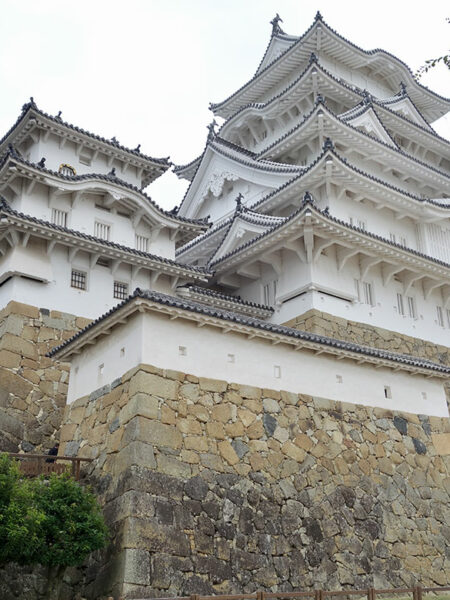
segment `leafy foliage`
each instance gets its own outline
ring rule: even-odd
[[[426,73],[432,68],[433,68],[440,63],[444,64],[450,70],[450,53],[436,58],[426,60],[424,64],[418,69],[414,75],[414,77],[417,81]],[[450,24],[450,19],[448,18],[445,20]]]
[[[82,487],[67,474],[51,475],[49,479],[42,478],[29,481],[21,478],[17,465],[5,455],[0,455],[0,563],[15,562],[22,564],[39,564],[51,567],[63,567],[79,565],[92,551],[105,547],[107,540],[107,529],[99,506],[94,495],[87,489]]]

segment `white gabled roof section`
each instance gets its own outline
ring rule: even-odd
[[[392,110],[407,118],[411,121],[417,124],[422,127],[424,127],[431,132],[435,133],[434,132],[430,125],[426,121],[408,96],[404,96],[392,101],[378,101],[382,104],[385,105]]]
[[[376,137],[385,143],[395,148],[398,148],[376,114],[372,106],[370,106],[365,110],[356,112],[352,110],[340,115],[341,118],[354,127],[358,129],[362,129],[365,133]]]
[[[210,192],[214,197],[219,198],[225,181],[236,181],[241,180],[259,186],[266,186],[268,192],[279,187],[291,178],[293,174],[301,172],[304,167],[276,163],[266,160],[256,160],[254,154],[234,146],[228,145],[223,141],[216,139],[208,143],[198,168],[179,209],[178,215],[185,218],[195,218],[194,215],[198,215],[201,206]]]
[[[280,224],[286,220],[284,217],[277,217],[268,215],[264,215],[247,209],[236,210],[235,217],[224,238],[219,246],[209,260],[212,261],[218,260],[238,247],[248,242],[269,230],[276,225]]]
[[[295,36],[290,36],[283,34],[278,34],[271,37],[269,44],[258,68],[256,74],[260,72],[273,62],[299,39]]]
[[[247,104],[260,101],[263,96],[307,62],[312,52],[320,52],[345,65],[350,69],[371,69],[384,79],[393,92],[397,90],[403,81],[407,83],[410,96],[426,119],[433,121],[447,113],[450,108],[450,99],[442,97],[417,82],[408,66],[402,61],[388,52],[381,49],[366,51],[351,42],[339,34],[326,24],[318,12],[312,26],[277,58],[258,71],[253,78],[222,102],[211,105],[211,109],[218,115],[227,118]]]

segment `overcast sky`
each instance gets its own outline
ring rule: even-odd
[[[134,147],[139,143],[143,152],[156,157],[169,156],[175,164],[185,164],[202,152],[206,137],[206,125],[213,119],[207,105],[223,100],[253,76],[270,38],[270,21],[277,11],[283,19],[282,28],[289,34],[300,35],[310,26],[318,9],[331,27],[364,49],[382,48],[397,56],[415,70],[427,59],[447,53],[450,27],[444,20],[450,15],[447,1],[433,0],[418,3],[415,10],[411,1],[376,0],[372,2],[324,0],[317,2],[289,0],[79,0],[75,2],[54,0],[0,0],[0,138],[19,116],[22,104],[32,95],[41,110],[54,114],[61,110],[63,119],[109,139],[114,136],[124,145]],[[179,204],[187,185],[172,174],[166,174],[148,188],[154,200],[166,208]],[[421,82],[442,95],[450,97],[450,72],[441,66],[424,76]],[[440,134],[450,138],[450,120],[448,116],[437,127]]]

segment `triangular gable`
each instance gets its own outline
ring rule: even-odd
[[[433,130],[417,109],[413,103],[408,96],[404,96],[397,101],[385,103],[391,110],[400,114],[420,126],[432,131]]]
[[[298,38],[293,36],[286,37],[272,36],[266,51],[262,60],[256,72],[256,75],[280,56],[291,46],[296,42]]]
[[[231,252],[235,249],[266,232],[270,229],[286,220],[284,217],[274,217],[263,215],[249,211],[240,212],[236,211],[235,216],[222,242],[210,259],[210,261],[216,261],[221,257]]]
[[[397,149],[397,146],[383,125],[378,116],[371,106],[364,111],[365,112],[356,113],[356,116],[344,117],[346,122],[372,136],[376,137],[383,142]]]

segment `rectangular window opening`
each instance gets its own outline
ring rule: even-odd
[[[53,224],[63,227],[67,227],[67,215],[68,215],[67,211],[62,210],[53,208],[52,211],[52,215],[51,219]]]
[[[86,272],[81,271],[74,269],[72,269],[71,274],[71,287],[82,290],[86,290],[87,288],[87,276]]]
[[[397,294],[397,306],[398,314],[404,316],[405,312],[404,311],[404,305],[403,298],[402,294],[398,293]]]
[[[439,326],[444,327],[443,310],[441,306],[438,306],[436,307],[437,311],[437,322]]]
[[[111,226],[97,221],[95,221],[94,228],[94,236],[98,238],[110,241],[110,236]]]
[[[274,377],[277,378],[281,378],[281,367],[278,365],[274,365]]]
[[[182,356],[186,356],[187,354],[187,348],[184,346],[179,346],[179,355]]]
[[[149,238],[146,236],[136,234],[135,239],[135,245],[137,250],[139,251],[148,253],[149,245]]]
[[[384,386],[384,397],[390,399],[392,398],[392,395],[390,386]]]
[[[127,298],[128,294],[128,284],[123,282],[115,281],[114,280],[113,291],[113,296],[114,298],[123,300],[123,299]]]

